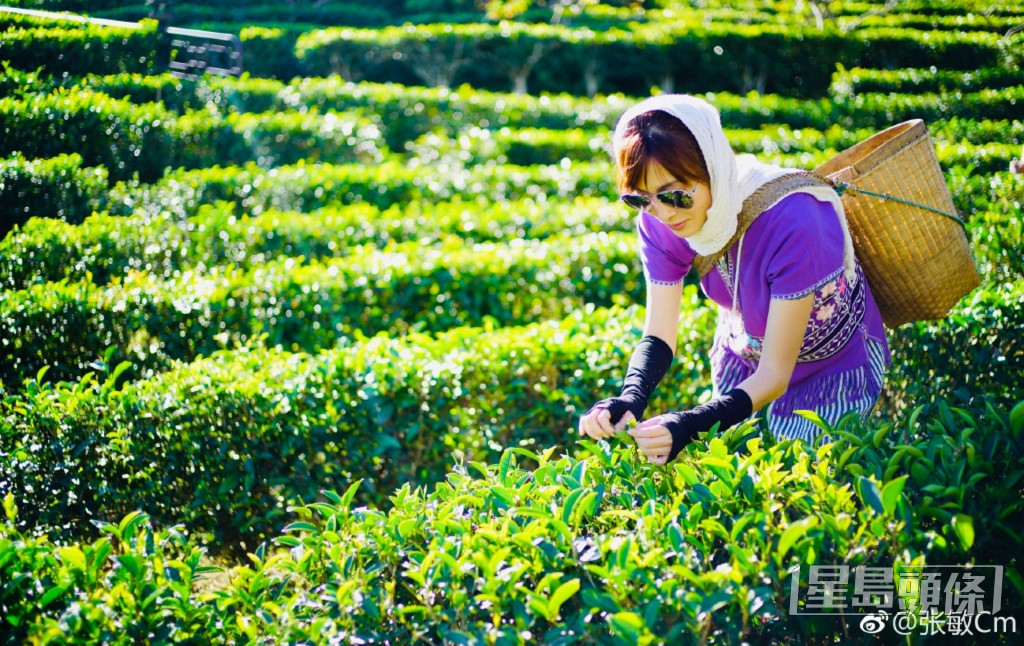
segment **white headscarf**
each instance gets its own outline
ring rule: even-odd
[[[665,94],[649,98],[626,110],[618,119],[613,142],[617,147],[625,132],[626,125],[636,116],[653,111],[663,111],[679,119],[694,135],[708,168],[712,206],[708,209],[706,222],[696,234],[687,238],[687,242],[698,253],[705,256],[711,255],[721,250],[736,232],[739,213],[745,200],[760,186],[783,175],[800,171],[763,163],[750,154],[736,156],[722,129],[719,112],[708,101],[689,95]],[[854,271],[854,253],[843,206],[838,194],[829,186],[814,186],[798,189],[834,206],[841,222],[844,234],[844,265],[847,275],[852,278]]]

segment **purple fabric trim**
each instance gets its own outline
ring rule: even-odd
[[[840,268],[831,274],[823,278],[817,283],[802,291],[791,294],[787,294],[781,295],[773,293],[772,298],[782,300],[797,300],[817,291],[830,282],[836,279],[839,275],[843,273],[844,269]]]
[[[656,285],[667,286],[673,286],[681,284],[684,280],[682,278],[678,280],[674,281],[668,281],[655,279],[650,277],[651,276],[646,276],[647,283]]]

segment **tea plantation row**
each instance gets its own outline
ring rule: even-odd
[[[10,635],[82,642],[149,640],[218,643],[275,640],[325,644],[340,641],[440,641],[459,643],[713,643],[780,639],[823,640],[847,630],[851,643],[868,643],[841,616],[787,616],[785,602],[791,595],[791,568],[817,563],[889,568],[895,561],[911,565],[975,558],[982,563],[1004,562],[1007,545],[1020,544],[1021,420],[996,411],[940,408],[935,415],[915,415],[907,426],[837,431],[836,441],[815,451],[802,444],[763,439],[746,424],[688,452],[667,470],[639,462],[630,450],[583,442],[579,457],[554,455],[555,449],[508,448],[496,464],[458,461],[445,480],[430,491],[404,485],[393,493],[389,512],[351,506],[363,483],[357,480],[341,494],[325,490],[323,501],[292,507],[292,521],[272,543],[256,549],[225,585],[197,593],[197,585],[219,569],[208,565],[202,549],[178,529],[158,529],[147,514],[131,513],[118,523],[99,523],[103,538],[66,547],[13,529],[21,513],[10,495],[4,503],[9,523],[0,526],[0,570],[11,583],[0,592]],[[1009,581],[1016,590],[1024,588],[1018,572],[1010,568]],[[1019,614],[1019,603],[1003,607]]]

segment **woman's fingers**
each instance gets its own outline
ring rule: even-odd
[[[637,444],[649,457],[660,454],[666,454],[671,448],[672,444],[672,440],[671,436],[666,437],[659,436],[650,438],[644,437],[634,437]]]
[[[580,419],[579,430],[581,435],[586,435],[594,439],[605,439],[614,435],[615,431],[610,422],[610,412],[606,409],[602,408],[589,412]]]
[[[657,416],[641,420],[633,430],[636,430],[650,428],[660,426],[662,419],[662,415]]]
[[[668,429],[663,426],[648,426],[642,427],[638,426],[630,432],[637,444],[651,462],[653,462],[659,457],[667,457],[672,449],[672,434]]]
[[[656,423],[652,425],[645,424],[648,420],[644,422],[630,430],[630,434],[635,438],[644,438],[657,437],[666,434],[671,434],[665,426]]]
[[[623,415],[618,423],[613,427],[617,431],[625,429],[630,422],[635,422],[635,418],[632,411],[627,410]]]

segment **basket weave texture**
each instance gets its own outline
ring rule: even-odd
[[[943,318],[956,303],[980,283],[979,275],[964,229],[957,221],[925,209],[870,195],[858,194],[856,190],[844,192],[842,198],[857,257],[862,266],[886,326],[892,328],[908,322]],[[949,214],[956,214],[955,208],[936,156],[933,143],[922,120],[911,120],[891,127],[842,152],[815,170],[818,174],[847,183],[854,188],[876,192],[930,207]]]

